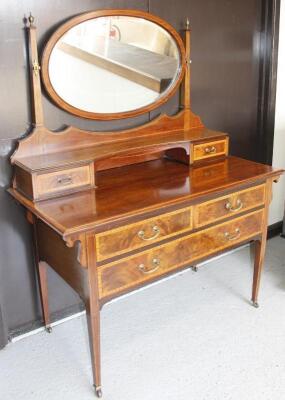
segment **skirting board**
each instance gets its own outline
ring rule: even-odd
[[[9,342],[13,342],[15,338],[25,336],[31,332],[35,332],[37,333],[45,329],[43,325],[43,320],[40,318],[26,324],[20,326],[14,329],[9,332]],[[59,311],[51,313],[51,320],[54,323],[50,325],[56,324],[61,321],[66,319],[73,315],[81,314],[84,310],[84,306],[83,302],[65,308]]]
[[[269,226],[268,227],[268,231],[267,238],[269,239],[273,237],[281,235],[282,231],[283,221],[279,221],[279,222],[273,224]]]
[[[2,309],[0,304],[0,350],[5,347],[8,342],[8,336],[6,326],[4,324],[4,319]]]

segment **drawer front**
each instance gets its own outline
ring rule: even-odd
[[[193,153],[193,161],[203,160],[208,158],[217,156],[226,155],[228,154],[228,140],[226,137],[225,139],[199,144],[194,144]]]
[[[100,299],[102,298],[146,282],[179,267],[181,267],[201,258],[205,257],[232,246],[246,240],[261,232],[263,219],[263,209],[226,223],[198,232],[157,247],[148,251],[141,252],[140,254],[126,258],[122,260],[105,265],[98,268],[99,292]]]
[[[82,166],[49,173],[37,175],[36,178],[36,189],[37,197],[47,197],[54,194],[86,186],[92,186],[94,181],[92,171],[92,167],[93,166],[89,165]]]
[[[192,209],[190,208],[183,209],[170,213],[159,216],[155,218],[147,219],[138,223],[122,227],[99,234],[96,235],[96,244],[97,260],[100,261],[123,253],[129,251],[143,247],[187,230],[192,229]]]
[[[260,206],[264,204],[265,200],[265,185],[263,184],[256,187],[233,193],[226,196],[197,205],[194,209],[194,226],[195,228],[203,226],[222,219],[228,217],[232,216],[251,209]]]

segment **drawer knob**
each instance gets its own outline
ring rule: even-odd
[[[70,176],[61,176],[63,177],[59,177],[57,180],[57,183],[60,184],[67,184],[72,183],[72,177]]]
[[[152,261],[153,268],[149,269],[146,269],[145,264],[141,263],[138,267],[141,272],[145,274],[149,274],[153,273],[159,269],[160,265],[160,260],[157,258],[153,258]]]
[[[209,146],[204,149],[205,154],[213,154],[217,152],[215,151],[217,151],[215,146]]]
[[[236,212],[242,209],[243,205],[242,201],[239,199],[237,199],[236,206],[236,207],[233,206],[231,202],[232,201],[228,201],[225,205],[225,207],[228,211],[232,212]]]
[[[232,234],[229,232],[225,232],[224,235],[227,240],[231,241],[236,239],[239,238],[241,233],[239,228],[236,228],[233,234]]]
[[[152,227],[152,232],[153,230],[154,235],[150,237],[146,237],[145,235],[145,231],[144,230],[140,230],[138,233],[139,238],[143,239],[141,240],[150,241],[156,239],[159,235],[160,234],[160,230],[158,226],[157,227],[156,225]]]

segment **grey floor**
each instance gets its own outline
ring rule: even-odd
[[[247,247],[202,266],[196,274],[191,270],[108,305],[102,310],[102,366],[103,398],[110,400],[186,399],[203,400],[285,400],[285,240],[277,237],[268,242],[260,299],[260,309],[255,309],[249,303],[251,287],[252,267],[248,257],[251,250]],[[91,373],[85,317],[82,316],[55,327],[52,334],[40,333],[8,345],[0,354],[0,400],[19,400],[48,399],[57,400],[94,399],[91,383]]]

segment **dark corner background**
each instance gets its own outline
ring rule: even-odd
[[[31,10],[38,28],[38,42],[40,51],[48,37],[59,24],[78,13],[103,8],[133,8],[151,12],[165,19],[178,30],[182,29],[188,15],[192,31],[192,108],[210,128],[230,133],[232,154],[263,162],[271,162],[274,124],[277,47],[273,39],[278,37],[279,0],[112,0],[24,0],[1,0],[0,5],[0,114],[1,118],[0,131],[0,348],[6,344],[8,337],[40,325],[41,319],[36,280],[33,265],[31,229],[26,221],[24,211],[6,192],[11,180],[12,171],[9,162],[9,157],[15,147],[17,139],[26,133],[29,127],[29,91],[23,19]],[[45,124],[52,129],[56,129],[65,124],[94,130],[118,129],[142,124],[160,112],[175,113],[178,108],[178,94],[160,109],[133,119],[111,122],[98,122],[81,120],[60,110],[44,97]],[[78,296],[50,270],[50,302],[53,319],[80,310],[82,306]]]

